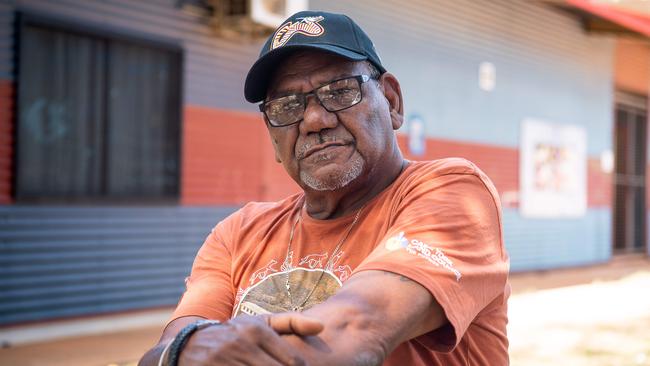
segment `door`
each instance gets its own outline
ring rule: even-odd
[[[645,97],[642,103],[617,103],[615,118],[615,137],[614,203],[613,218],[614,222],[613,243],[615,253],[627,253],[643,251],[646,245],[646,158],[647,109],[645,107]]]

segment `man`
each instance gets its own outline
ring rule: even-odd
[[[250,203],[217,225],[198,252],[186,290],[158,344],[143,357],[141,365],[492,365],[508,365],[507,342],[508,257],[503,246],[498,195],[488,178],[474,165],[462,159],[446,159],[429,162],[408,162],[401,155],[394,132],[403,124],[403,103],[399,81],[383,67],[368,36],[348,16],[311,11],[294,14],[270,37],[247,77],[244,94],[249,102],[259,102],[275,151],[275,158],[304,191],[276,203]]]

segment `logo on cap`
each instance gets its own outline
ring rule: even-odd
[[[301,34],[307,36],[314,37],[322,35],[325,30],[322,25],[317,24],[325,18],[322,16],[318,16],[316,17],[310,17],[298,18],[298,22],[288,22],[282,25],[276,32],[273,37],[273,40],[271,44],[271,50],[275,49],[285,44],[296,34]]]

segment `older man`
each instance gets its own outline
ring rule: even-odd
[[[384,68],[368,36],[346,15],[310,11],[294,14],[270,37],[248,75],[245,87],[246,100],[259,103],[275,150],[275,158],[304,191],[276,203],[250,203],[217,225],[198,252],[185,292],[158,344],[143,357],[141,365],[389,365],[508,365],[507,340],[508,258],[502,242],[499,198],[491,182],[476,166],[460,158],[411,163],[402,157],[394,132],[403,124],[403,102],[399,81]]]

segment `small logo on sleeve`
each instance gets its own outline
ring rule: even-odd
[[[457,281],[459,281],[462,275],[458,270],[454,268],[453,263],[444,253],[441,249],[432,247],[425,243],[417,239],[408,240],[404,235],[404,231],[388,239],[385,243],[386,250],[395,251],[402,248],[411,254],[416,255],[424,259],[438,267],[442,267],[451,272],[455,275]]]
[[[273,40],[271,44],[271,50],[275,49],[284,45],[296,34],[301,34],[307,36],[314,37],[322,35],[325,30],[323,26],[318,23],[324,19],[323,15],[315,17],[307,17],[301,18],[296,22],[288,22],[282,25],[276,32],[273,37]]]

